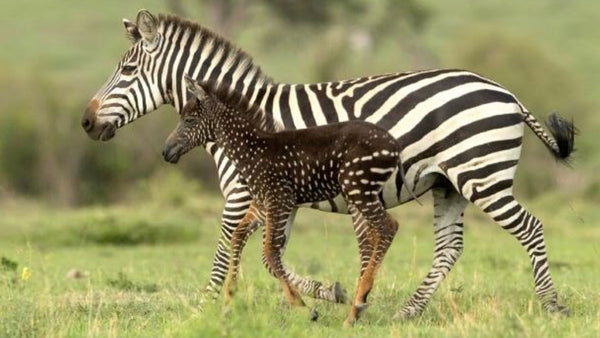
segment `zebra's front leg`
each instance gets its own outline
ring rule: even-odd
[[[252,201],[251,195],[244,186],[239,186],[230,193],[226,198],[226,203],[222,213],[222,218],[220,236],[214,258],[209,282],[205,290],[205,296],[213,299],[217,297],[221,290],[230,265],[230,258],[231,237],[235,230],[246,216],[250,208]],[[257,228],[257,223],[254,223],[248,230],[247,237]]]
[[[348,299],[346,293],[340,283],[336,282],[331,285],[327,286],[322,282],[296,274],[284,265],[283,268],[291,284],[302,294],[317,299],[327,300],[328,301],[338,303],[347,303]],[[291,212],[287,220],[285,227],[285,236],[283,239],[283,243],[281,249],[281,255],[283,255],[290,237],[290,230],[296,217],[297,208],[294,208]],[[275,276],[268,266],[266,259],[263,254],[263,263],[270,273]]]
[[[402,307],[395,318],[409,319],[420,315],[428,303],[433,294],[451,270],[463,251],[463,231],[462,214],[467,204],[467,200],[452,188],[444,188],[440,187],[432,189],[434,201],[434,220],[433,225],[434,229],[435,251],[431,269],[412,296]]]
[[[235,291],[235,286],[242,252],[249,237],[254,231],[256,229],[258,222],[257,220],[261,218],[256,206],[253,201],[245,216],[233,232],[231,239],[231,257],[228,271],[224,286],[224,291],[225,303],[228,304]]]

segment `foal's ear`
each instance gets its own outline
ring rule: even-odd
[[[134,44],[138,42],[142,37],[136,24],[135,24],[127,19],[124,18],[122,21],[125,28],[128,39]]]
[[[157,18],[148,11],[143,9],[138,12],[136,20],[136,24],[139,32],[142,38],[149,44],[153,44],[158,34],[158,22]]]
[[[202,86],[194,79],[188,75],[184,75],[184,77],[186,85],[187,90],[200,100],[202,100],[208,97],[208,95]]]

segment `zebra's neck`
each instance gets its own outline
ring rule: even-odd
[[[211,81],[227,86],[231,89],[253,97],[261,88],[273,83],[271,79],[263,73],[259,66],[255,64],[249,55],[226,39],[195,23],[172,16],[160,15],[159,32],[164,40],[160,53],[165,56],[157,63],[157,67],[163,68],[163,72],[158,72],[160,82],[171,104],[180,112],[186,101],[190,98],[186,91],[184,80],[184,73],[200,81]]]

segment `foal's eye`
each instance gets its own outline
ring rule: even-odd
[[[121,70],[121,74],[126,75],[130,75],[134,73],[137,68],[137,65],[123,65]]]
[[[190,124],[194,124],[196,121],[196,117],[190,116],[188,116],[184,118],[184,123]]]

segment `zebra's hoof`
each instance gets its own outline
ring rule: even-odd
[[[346,291],[343,288],[339,282],[335,282],[331,287],[331,290],[334,296],[334,299],[335,303],[348,304],[349,302]]]
[[[314,322],[318,320],[319,316],[319,314],[315,307],[310,312],[310,321]]]
[[[393,320],[398,321],[407,321],[415,318],[419,316],[420,314],[421,313],[414,308],[412,307],[403,307],[401,310],[394,315]]]
[[[569,317],[571,316],[571,312],[569,308],[567,306],[561,305],[555,302],[552,303],[545,306],[546,311],[550,314],[561,315],[559,316]]]

